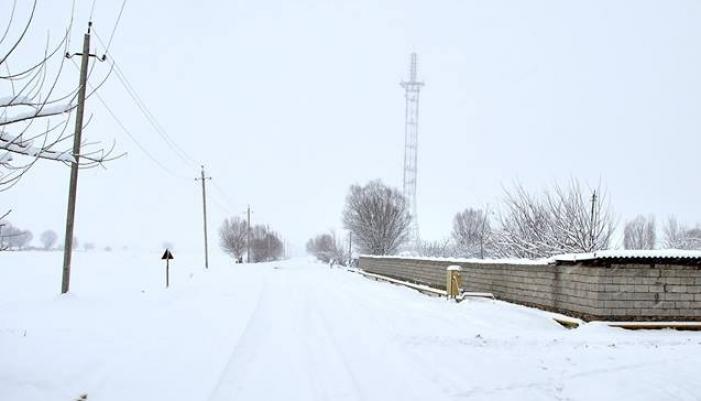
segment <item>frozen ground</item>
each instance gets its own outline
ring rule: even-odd
[[[90,400],[188,400],[674,400],[701,400],[701,333],[665,331],[627,331],[592,325],[566,331],[539,311],[495,301],[473,300],[455,304],[393,285],[371,281],[360,276],[303,259],[259,265],[234,265],[218,254],[212,258],[210,271],[203,271],[197,255],[176,254],[169,291],[162,288],[164,277],[160,254],[76,253],[71,295],[59,297],[61,254],[40,252],[0,253],[0,400],[73,400],[85,392]]]

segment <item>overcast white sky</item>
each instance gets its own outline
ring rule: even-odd
[[[655,214],[660,221],[672,213],[691,225],[701,221],[698,153],[701,143],[701,4],[697,1],[381,1],[129,1],[109,52],[170,136],[197,162],[188,164],[180,160],[148,124],[113,74],[100,93],[136,138],[173,174],[161,170],[126,136],[95,97],[86,106],[93,118],[86,137],[113,140],[129,156],[100,169],[80,172],[76,234],[80,240],[118,247],[125,245],[156,249],[167,239],[181,249],[201,249],[201,192],[194,179],[203,163],[219,188],[209,187],[210,242],[216,245],[216,230],[225,216],[243,215],[247,204],[252,205],[254,223],[270,224],[299,251],[311,235],[342,227],[340,218],[348,185],[378,178],[394,186],[401,186],[404,125],[404,96],[398,83],[407,75],[409,52],[419,53],[419,76],[427,83],[421,95],[418,178],[418,214],[422,235],[430,240],[449,236],[453,214],[468,206],[498,205],[503,186],[518,180],[533,191],[575,177],[589,184],[604,183],[620,222],[640,214]],[[0,193],[0,207],[14,209],[10,221],[37,234],[48,228],[63,233],[69,168],[45,162],[31,171],[13,190]],[[46,28],[58,35],[69,12],[70,0],[41,1],[31,43],[40,51]],[[93,19],[99,36],[108,38],[122,1],[97,0]],[[80,1],[71,45],[78,51],[92,1]],[[77,80],[77,70],[69,68],[65,78]],[[110,67],[99,63],[96,74]]]

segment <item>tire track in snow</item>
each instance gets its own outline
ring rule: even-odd
[[[397,344],[398,333],[393,318],[407,312],[394,302],[385,302],[387,296],[391,297],[394,295],[386,292],[384,287],[373,286],[371,282],[363,280],[347,280],[352,277],[340,271],[332,271],[325,287],[315,286],[314,290],[319,294],[317,298],[334,301],[320,303],[321,316],[332,340],[341,354],[349,371],[354,373],[354,380],[359,388],[372,388],[374,393],[364,395],[368,399],[394,399],[413,400],[436,399],[435,383],[428,382],[421,366],[402,349]]]
[[[261,290],[259,291],[255,306],[250,314],[242,331],[231,351],[224,367],[220,373],[215,385],[207,399],[208,401],[215,400],[218,395],[221,391],[226,378],[234,378],[237,376],[234,368],[234,363],[238,356],[244,348],[251,341],[255,321],[259,316],[266,298],[268,291],[268,277],[266,273]]]
[[[354,371],[348,362],[347,357],[328,324],[328,320],[324,315],[323,311],[319,309],[318,304],[312,306],[307,304],[307,318],[311,320],[315,320],[319,322],[317,326],[321,328],[324,338],[330,346],[330,348],[338,361],[340,361],[343,370],[347,375],[352,386],[354,395],[353,400],[366,400],[367,398],[361,387]],[[324,302],[327,298],[318,296],[318,291],[314,291],[315,301]],[[312,327],[310,324],[306,327]],[[311,344],[314,346],[319,344]]]
[[[291,269],[280,269],[270,273],[268,285],[261,293],[260,303],[253,313],[245,331],[241,336],[209,400],[257,400],[263,387],[268,399],[303,400],[322,400],[331,399],[327,395],[333,391],[336,384],[333,376],[327,376],[333,386],[318,378],[333,371],[333,360],[328,360],[316,343],[309,343],[310,339],[316,339],[316,333],[310,330],[305,315],[310,309],[310,292],[308,288],[316,284],[305,277],[299,278],[298,273]]]

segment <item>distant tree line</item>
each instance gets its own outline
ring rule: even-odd
[[[614,215],[605,191],[600,187],[585,190],[577,180],[571,180],[567,186],[555,185],[539,192],[531,192],[518,184],[504,190],[504,197],[496,210],[485,208],[467,208],[454,216],[451,237],[437,241],[419,241],[418,245],[409,244],[411,219],[406,201],[400,192],[374,180],[364,186],[354,185],[350,188],[343,213],[344,227],[352,232],[355,250],[362,254],[386,255],[408,252],[422,256],[484,258],[540,258],[567,253],[591,252],[610,248],[615,227]],[[659,245],[665,248],[688,249],[701,249],[701,226],[691,227],[679,224],[673,216],[664,225],[662,241],[658,241],[654,217],[638,216],[624,224],[623,243],[625,249],[653,249]],[[343,252],[331,234],[323,234],[310,240],[306,251],[322,260],[339,257]]]
[[[261,225],[255,225],[249,228],[246,221],[238,217],[232,217],[224,221],[219,229],[219,243],[222,250],[233,258],[238,261],[248,260],[249,256],[251,262],[261,262],[279,260],[284,256],[284,243],[280,235],[267,226]],[[247,254],[250,248],[250,255]],[[248,242],[250,237],[250,245]]]
[[[9,222],[0,220],[0,250],[23,250],[27,248],[33,239],[33,235],[31,231],[22,229],[13,225]]]
[[[42,232],[39,237],[40,247],[34,247],[30,245],[34,239],[34,235],[30,230],[18,228],[6,220],[0,220],[0,251],[44,250],[45,251],[53,250],[64,247],[58,243],[59,235],[54,231],[49,229]],[[93,242],[85,242],[82,249],[86,251],[91,251],[97,248]],[[78,249],[80,243],[77,237],[74,237],[73,244],[74,249]],[[111,247],[107,246],[103,249],[106,251],[112,251]]]

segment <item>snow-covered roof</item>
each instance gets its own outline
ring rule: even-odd
[[[571,262],[615,259],[638,260],[663,260],[667,259],[674,260],[684,259],[689,261],[694,260],[701,261],[701,251],[695,250],[663,249],[658,250],[605,250],[588,253],[576,253],[560,255],[549,258],[554,262]]]
[[[548,259],[526,259],[514,258],[492,259],[462,258],[427,257],[394,255],[369,255],[361,254],[360,257],[367,258],[384,259],[382,258],[395,259],[414,260],[429,261],[448,262],[460,264],[461,263],[501,264],[537,265],[548,264]]]
[[[515,258],[493,259],[458,258],[421,257],[415,256],[401,256],[359,255],[364,258],[376,258],[380,259],[385,258],[415,260],[459,263],[488,264],[513,264],[526,265],[563,264],[570,264],[579,262],[610,261],[646,262],[658,260],[665,260],[695,264],[701,264],[701,251],[695,250],[663,249],[658,250],[605,250],[588,253],[576,253],[564,254],[542,259],[521,259]]]

